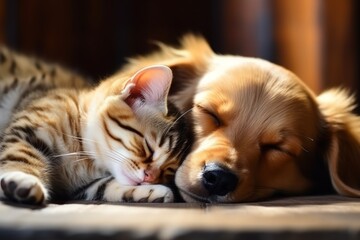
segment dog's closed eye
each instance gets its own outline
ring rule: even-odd
[[[282,151],[281,146],[280,148],[279,144],[275,143],[269,143],[267,144],[263,144],[260,146],[261,152],[265,153],[271,151]]]
[[[201,105],[197,104],[196,103],[195,107],[202,116],[203,117],[208,119],[208,122],[213,126],[211,127],[217,128],[221,126],[222,124],[222,122],[218,115],[213,111]]]
[[[286,154],[290,156],[291,157],[296,157],[296,154],[295,154],[291,152],[287,149],[282,146],[281,144],[271,143],[269,144],[264,144],[260,146],[261,152],[264,154],[269,152],[274,151]]]
[[[295,157],[299,154],[301,147],[302,149],[299,139],[292,135],[283,131],[282,130],[280,134],[271,134],[263,136],[262,142],[260,144],[260,149],[263,154],[265,154],[273,152],[285,154],[291,157]]]

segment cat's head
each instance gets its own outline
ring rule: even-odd
[[[101,166],[105,166],[120,183],[130,185],[153,183],[165,183],[172,181],[176,170],[190,146],[192,140],[190,127],[175,106],[167,101],[168,94],[172,79],[172,73],[169,67],[159,65],[143,68],[130,77],[115,76],[107,80],[96,89],[87,112],[86,125],[84,132],[84,148],[93,155],[95,162]]]

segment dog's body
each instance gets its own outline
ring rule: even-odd
[[[354,103],[352,98],[343,90],[331,90],[317,97],[292,73],[281,67],[260,59],[232,56],[223,56],[214,53],[203,38],[189,35],[183,39],[181,48],[177,49],[162,45],[160,51],[150,55],[132,60],[122,71],[134,71],[139,68],[151,64],[166,64],[173,70],[174,78],[170,93],[180,109],[192,110],[189,115],[194,124],[195,142],[191,152],[176,173],[176,183],[185,201],[221,202],[239,202],[261,200],[276,193],[289,194],[304,194],[312,192],[325,192],[333,187],[338,193],[349,196],[360,196],[360,118],[352,113]]]

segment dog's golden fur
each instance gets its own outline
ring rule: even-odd
[[[176,183],[185,201],[223,202],[234,202],[255,201],[269,197],[276,193],[287,194],[306,194],[314,192],[325,192],[332,188],[342,195],[360,197],[360,118],[351,112],[354,108],[354,99],[344,90],[334,89],[317,96],[296,76],[288,70],[264,60],[237,56],[215,54],[203,38],[192,35],[183,37],[180,48],[174,48],[160,43],[160,50],[150,55],[131,59],[122,71],[134,72],[141,67],[153,64],[165,64],[173,70],[174,78],[170,94],[180,108],[184,110],[191,110],[189,115],[194,124],[195,142],[191,152],[178,170],[176,176]],[[215,175],[206,173],[207,169],[215,169]],[[222,170],[230,176],[223,180]]]

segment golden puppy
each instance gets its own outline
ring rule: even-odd
[[[355,100],[344,91],[337,89],[328,91],[317,97],[291,72],[281,67],[261,59],[215,54],[203,38],[190,35],[184,37],[179,49],[160,44],[161,50],[150,55],[133,59],[123,70],[134,71],[140,67],[152,64],[165,64],[172,68],[174,75],[173,84],[170,91],[171,97],[182,110],[189,111],[190,119],[194,124],[195,142],[190,153],[176,173],[176,184],[185,201],[218,202],[239,202],[261,200],[277,193],[291,195],[327,192],[334,188],[339,194],[360,197],[360,118],[352,113]]]

